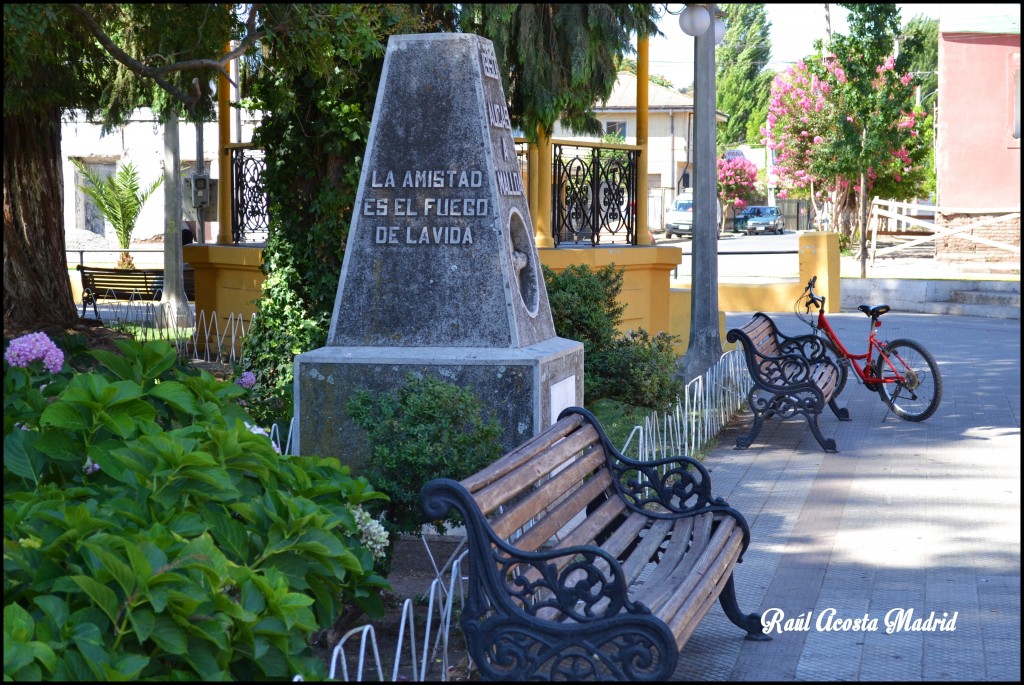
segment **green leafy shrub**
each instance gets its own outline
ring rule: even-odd
[[[389,586],[376,572],[357,519],[362,504],[385,497],[332,458],[281,456],[238,404],[247,391],[238,384],[217,380],[207,372],[181,368],[168,342],[117,341],[120,352],[90,351],[94,367],[77,373],[62,359],[57,369],[52,349],[15,342],[8,349],[4,372],[4,680],[256,680],[324,676],[324,662],[313,656],[307,638],[349,602],[374,616],[384,612],[379,590]]]
[[[419,506],[419,494],[423,485],[433,478],[442,477],[460,480],[498,459],[503,453],[498,439],[502,429],[496,420],[483,418],[481,403],[472,391],[432,377],[409,374],[403,385],[391,392],[375,397],[365,390],[357,391],[348,402],[347,410],[355,423],[367,432],[372,454],[366,466],[367,477],[390,498],[383,506],[385,526],[397,533],[418,533],[425,521]],[[447,526],[458,522],[456,515],[452,513],[446,520],[433,522],[443,534]]]
[[[622,289],[624,270],[612,264],[595,271],[586,265],[571,265],[559,274],[545,266],[543,271],[556,333],[561,337],[584,343],[584,377],[585,403],[589,406],[603,399],[613,399],[632,406],[661,410],[675,402],[682,390],[682,384],[675,376],[676,356],[672,346],[677,337],[661,331],[653,337],[643,328],[623,334],[618,332],[626,306],[617,301]]]

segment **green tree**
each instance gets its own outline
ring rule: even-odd
[[[79,159],[71,159],[72,163],[89,184],[82,189],[93,201],[104,218],[112,225],[119,244],[123,251],[118,263],[119,268],[134,269],[134,262],[127,251],[130,246],[131,239],[139,213],[146,201],[165,179],[161,176],[146,189],[141,189],[138,171],[131,162],[124,163],[112,176],[105,179],[98,174],[90,170]]]
[[[726,31],[722,44],[716,48],[716,107],[729,116],[728,121],[717,126],[716,135],[719,148],[732,147],[738,144],[761,144],[760,128],[766,120],[771,83],[774,75],[767,67],[771,52],[770,25],[764,4],[746,4],[732,3],[719,6],[725,14]]]
[[[785,195],[796,189],[807,189],[816,202],[828,197],[833,202],[833,225],[849,238],[855,229],[858,193],[871,192],[888,198],[903,199],[919,196],[928,175],[924,164],[929,146],[921,132],[931,125],[924,110],[914,107],[914,76],[906,72],[906,58],[891,55],[900,17],[895,5],[851,5],[849,17],[851,36],[835,36],[827,52],[822,52],[805,62],[799,63],[774,82],[767,132],[770,147],[776,151],[776,168]]]
[[[161,119],[183,112],[192,120],[203,120],[212,110],[212,98],[202,84],[223,70],[229,57],[220,54],[230,37],[240,38],[239,52],[244,52],[271,27],[261,23],[253,9],[245,23],[225,4],[18,4],[4,4],[4,322],[5,330],[74,327],[78,320],[65,267],[60,135],[62,115],[77,110],[102,120],[107,130],[126,121],[137,107],[151,105]]]
[[[904,26],[901,44],[901,53],[905,54],[908,60],[908,71],[915,76],[915,103],[924,109],[928,114],[930,122],[934,123],[939,100],[938,93],[938,20],[919,15],[913,18]],[[927,152],[926,166],[927,176],[922,189],[922,195],[932,195],[936,189],[935,161],[934,156],[934,125],[922,127],[920,132]]]
[[[463,4],[460,19],[460,30],[481,35],[493,41],[499,64],[503,66],[504,87],[513,126],[517,127],[531,140],[535,140],[538,125],[550,136],[556,121],[579,133],[601,134],[601,126],[593,112],[593,103],[607,100],[614,85],[617,73],[616,58],[632,52],[631,36],[661,35],[656,26],[657,10],[656,5],[637,3],[627,4],[569,3],[557,4]]]
[[[938,103],[938,20],[919,15],[910,19],[903,28],[900,45],[900,51],[907,59],[906,69],[915,76],[915,87],[920,95],[920,103],[930,116],[934,116]]]

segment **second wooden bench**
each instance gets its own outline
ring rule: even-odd
[[[117,300],[124,300],[132,302],[157,302],[162,296],[164,277],[164,269],[124,269],[95,267],[79,264],[76,268],[80,272],[83,286],[82,305],[82,314],[84,318],[88,304],[92,305],[97,318],[99,318],[97,304],[100,299]],[[193,269],[189,267],[183,270],[184,286],[187,298],[192,302],[195,298],[195,278]]]
[[[773,320],[764,313],[758,312],[742,327],[731,329],[727,335],[727,341],[742,344],[747,367],[753,383],[748,393],[748,402],[754,416],[754,422],[747,436],[738,438],[735,445],[739,450],[749,447],[760,431],[766,417],[790,418],[797,415],[804,416],[816,440],[828,453],[837,451],[835,440],[823,436],[817,420],[827,404],[840,421],[850,420],[848,409],[837,406],[836,398],[843,388],[843,376],[837,364],[826,356],[826,349],[822,340],[814,335],[787,336],[779,332]]]

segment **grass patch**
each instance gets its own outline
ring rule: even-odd
[[[601,424],[613,445],[621,449],[636,425],[643,425],[645,419],[652,413],[650,409],[635,406],[611,399],[602,399],[588,407]]]
[[[194,328],[158,328],[150,326],[121,322],[114,322],[107,325],[110,329],[131,335],[138,341],[162,340],[184,342],[190,340],[194,334]]]

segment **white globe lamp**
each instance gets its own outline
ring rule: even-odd
[[[690,36],[696,36],[703,35],[711,25],[711,19],[710,15],[705,7],[698,5],[687,5],[680,14],[679,19],[679,24],[682,31]]]

